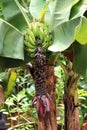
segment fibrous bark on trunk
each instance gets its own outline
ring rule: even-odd
[[[72,63],[68,62],[70,63],[67,63],[67,75],[68,73],[67,81],[65,85],[64,92],[64,98],[65,112],[65,130],[80,130],[79,117],[78,101],[77,84],[79,77],[74,71],[72,67]]]
[[[38,130],[57,130],[56,115],[56,90],[55,92],[57,79],[56,76],[54,74],[54,66],[47,65],[46,68],[46,85],[47,91],[51,97],[52,99],[52,101],[50,101],[50,112],[46,114],[46,116],[44,118],[38,117],[39,118],[38,125]]]

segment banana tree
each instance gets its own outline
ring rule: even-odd
[[[65,86],[64,90],[65,94],[64,93],[65,115],[65,130],[80,130],[79,121],[78,107],[77,88],[77,83],[79,79],[80,75],[86,75],[87,63],[86,52],[87,44],[86,46],[87,40],[87,31],[83,29],[87,27],[87,20],[86,15],[87,11],[87,2],[84,0],[81,1],[77,0],[38,0],[34,0],[30,1],[29,10],[20,4],[20,1],[16,0],[0,0],[2,9],[2,16],[1,16],[4,20],[0,19],[0,51],[1,63],[1,68],[14,67],[25,64],[25,62],[31,62],[27,64],[29,68],[35,83],[35,90],[36,88],[35,96],[33,100],[33,104],[36,103],[37,112],[39,121],[38,122],[38,130],[57,130],[56,115],[55,91],[57,79],[54,73],[54,69],[55,63],[58,59],[58,62],[63,68],[66,75]],[[62,52],[66,57],[66,64],[62,64],[58,58],[61,54]],[[33,16],[32,21],[29,17]]]
[[[49,86],[54,87],[56,82],[56,78],[53,74],[54,67],[50,66],[47,66],[45,53],[52,53],[47,51],[48,46],[52,44],[52,38],[51,34],[49,30],[49,25],[48,23],[44,24],[45,23],[37,22],[35,20],[35,28],[33,22],[33,27],[30,23],[30,21],[24,10],[21,6],[17,0],[13,1],[9,0],[10,1],[3,1],[1,2],[2,6],[2,12],[4,19],[4,20],[0,19],[1,25],[1,40],[0,44],[1,46],[1,50],[0,54],[2,62],[1,66],[1,70],[5,70],[5,68],[14,67],[16,67],[22,64],[25,64],[25,62],[28,56],[28,62],[31,61],[31,64],[34,60],[34,69],[31,69],[29,65],[28,65],[30,69],[32,75],[33,75],[32,70],[36,69],[35,70],[34,75],[33,77],[35,81],[36,90],[36,94],[34,98],[33,103],[36,102],[37,110],[38,112],[39,124],[41,119],[42,120],[45,121],[46,115],[48,119],[48,121],[47,125],[43,124],[42,128],[41,128],[41,124],[37,126],[40,126],[38,129],[45,129],[49,122],[49,125],[50,129],[52,124],[54,129],[56,129],[56,116],[55,105],[52,100],[51,102],[51,104],[54,105],[50,113],[50,104],[51,96],[47,93],[46,88],[46,86]],[[50,76],[52,77],[53,81],[52,79],[50,86],[48,82],[46,84],[46,78],[50,81]],[[54,120],[54,122],[50,121],[50,115]],[[51,92],[54,94],[54,98],[55,98],[55,94],[48,88],[50,94]],[[18,19],[19,16],[19,20],[18,21],[14,21],[14,19]],[[50,74],[50,67],[52,71]],[[6,13],[7,11],[12,13]],[[46,7],[46,9],[48,5],[47,3]],[[43,45],[42,43],[41,39],[42,41],[43,39]],[[40,91],[41,87],[43,89]],[[35,31],[33,34],[32,31]],[[24,30],[24,28],[28,28]],[[42,85],[40,88],[40,84]],[[48,113],[48,117],[46,114]],[[47,78],[46,75],[46,74],[47,72]],[[25,20],[23,18],[24,16]],[[39,63],[39,64],[37,63],[38,61]],[[54,99],[53,99],[54,101],[56,100]],[[22,24],[21,26],[19,25]],[[9,50],[10,47],[10,52]],[[25,53],[28,52],[27,54]],[[43,72],[43,77],[42,75]],[[52,73],[52,76],[51,75],[51,73]],[[21,22],[20,20],[21,18]],[[45,32],[45,36],[44,34]],[[25,43],[25,47],[24,45]],[[36,54],[36,58],[35,56]]]

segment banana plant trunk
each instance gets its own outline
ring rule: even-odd
[[[39,121],[38,119],[38,130],[57,130],[56,114],[56,89],[55,91],[56,87],[57,79],[55,75],[54,74],[54,66],[47,65],[46,68],[46,87],[47,91],[52,99],[52,101],[50,101],[50,112],[46,114],[44,118],[42,117],[40,117],[38,116]]]
[[[78,101],[77,84],[79,79],[79,77],[74,71],[72,67],[71,67],[72,65],[69,66],[69,64],[66,65],[68,66],[67,69],[68,76],[67,80],[64,90],[64,98],[65,112],[65,130],[80,130],[79,117]]]
[[[46,90],[50,97],[50,103],[49,101],[50,105],[49,104],[50,108],[50,111],[48,112],[46,112],[45,116],[40,116],[42,115],[38,114],[38,130],[59,130],[57,129],[56,114],[56,88],[57,78],[54,74],[54,65],[50,66],[52,65],[47,65],[46,63]],[[35,78],[34,71],[36,70],[31,69],[29,65],[30,71],[30,72],[35,82]],[[42,107],[41,110],[42,112]]]

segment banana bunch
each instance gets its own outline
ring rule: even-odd
[[[34,23],[30,23],[28,28],[25,30],[24,35],[24,41],[25,47],[29,55],[32,57],[34,56],[34,51],[37,47],[41,47],[45,49],[43,50],[47,50],[47,49],[52,43],[52,36],[50,32],[49,34],[49,27],[47,23],[46,23],[32,22]]]

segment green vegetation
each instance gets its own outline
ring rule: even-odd
[[[7,124],[10,129],[27,130],[57,130],[57,126],[64,130],[79,130],[84,122],[84,117],[87,113],[87,55],[86,57],[87,51],[87,0],[24,0],[0,0],[0,110],[7,115]],[[1,124],[6,123],[2,115],[0,118]],[[78,122],[80,118],[80,123]]]

